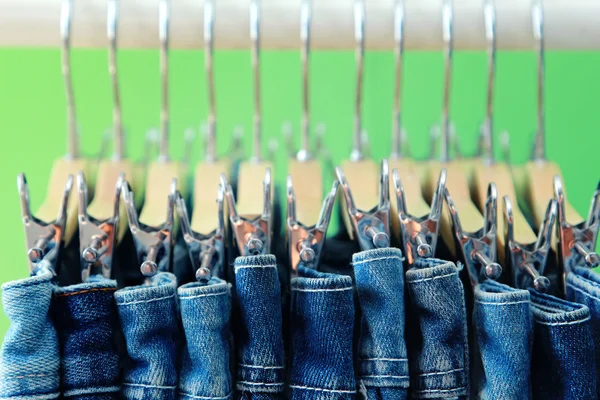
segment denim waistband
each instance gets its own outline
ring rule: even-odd
[[[116,289],[116,281],[93,276],[87,283],[55,288],[54,307],[57,329],[60,345],[61,363],[61,387],[63,397],[73,399],[88,399],[97,395],[117,399],[120,385],[119,357],[116,349],[114,334],[119,328],[114,296]]]
[[[591,334],[590,323],[590,313],[588,307],[551,296],[539,293],[530,288],[531,303],[534,319],[534,338],[532,358],[532,376],[531,380],[533,399],[562,399],[566,400],[577,399],[596,399],[596,367],[594,355],[594,345]]]
[[[407,306],[407,326],[411,327],[407,332],[407,337],[411,382],[410,387],[412,398],[455,398],[469,395],[469,360],[466,310],[463,286],[458,275],[459,269],[453,263],[437,259],[420,259],[407,271],[405,276],[409,302]]]
[[[586,305],[590,311],[590,325],[592,334],[592,338],[596,339],[595,353],[597,393],[600,395],[600,341],[598,341],[600,337],[600,275],[588,268],[584,267],[576,267],[572,272],[567,275],[566,282],[566,296],[567,300]]]
[[[183,354],[183,361],[179,384],[179,397],[186,400],[201,399],[225,400],[230,398],[232,393],[232,381],[230,367],[230,352],[231,332],[229,323],[231,312],[231,285],[218,278],[212,278],[206,285],[198,283],[190,283],[179,288],[178,293],[186,345]]]
[[[2,285],[2,299],[4,311],[10,322],[10,327],[5,336],[0,353],[0,399],[29,399],[36,400],[53,399],[59,397],[59,348],[57,334],[50,313],[53,288],[52,280],[53,276],[49,271],[44,271],[40,275],[6,283]]]
[[[353,363],[353,342],[354,308],[352,279],[347,276],[323,273],[302,266],[298,269],[300,276],[291,280],[291,288],[292,362],[290,380],[291,398],[316,400],[335,399],[350,399],[355,397],[356,387]]]
[[[125,340],[127,352],[123,372],[122,394],[125,399],[175,399],[177,382],[177,368],[176,364],[179,338],[179,329],[178,312],[176,300],[177,281],[174,274],[160,272],[152,277],[149,284],[124,288],[114,294]]]
[[[239,257],[234,262],[235,278],[235,304],[236,320],[239,324],[235,329],[237,350],[238,350],[236,386],[238,390],[253,393],[269,393],[276,394],[284,391],[284,357],[282,331],[282,319],[281,292],[275,257],[271,255],[255,255],[257,256]]]
[[[366,392],[368,399],[405,399],[409,384],[408,361],[405,337],[404,275],[402,253],[399,249],[386,248],[364,251],[353,255],[353,264],[359,303],[362,315],[361,320],[359,344],[359,370],[357,375],[360,380],[359,384]],[[388,388],[382,394],[377,388]]]
[[[471,366],[472,376],[472,392],[477,394],[477,398],[483,400],[506,399],[529,399],[531,395],[530,379],[531,363],[531,352],[533,337],[533,320],[530,308],[530,296],[528,290],[516,289],[491,280],[487,280],[474,288],[473,333],[472,362]]]

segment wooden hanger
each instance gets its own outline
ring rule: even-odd
[[[300,35],[302,43],[301,58],[302,62],[303,100],[303,111],[301,123],[301,148],[294,157],[290,158],[288,165],[288,173],[294,183],[295,209],[295,219],[309,226],[316,224],[319,218],[323,196],[323,175],[320,162],[314,158],[309,149],[310,112],[309,105],[309,71],[311,8],[310,0],[303,0],[301,7]]]
[[[73,9],[73,0],[63,0],[61,7],[60,26],[61,39],[62,67],[67,103],[67,153],[65,157],[55,160],[52,167],[45,199],[35,214],[41,221],[52,221],[56,219],[57,212],[61,207],[65,184],[69,178],[75,176],[81,170],[89,179],[93,181],[89,163],[80,156],[79,142],[74,95],[72,85],[70,54],[71,24]],[[65,245],[69,244],[77,229],[78,199],[76,191],[71,191],[67,207],[65,227],[63,238]]]

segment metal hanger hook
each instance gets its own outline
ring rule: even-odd
[[[442,11],[442,21],[444,48],[444,85],[443,100],[441,136],[441,162],[447,162],[450,158],[449,154],[450,134],[450,94],[452,74],[453,37],[453,5],[452,0],[444,0]]]
[[[252,160],[256,162],[262,160],[261,149],[262,121],[261,118],[261,90],[260,86],[261,82],[260,71],[260,7],[259,0],[250,0],[250,14],[249,12],[250,26],[251,52],[251,60],[253,73],[254,95],[253,135],[253,153]]]
[[[79,158],[80,154],[75,102],[72,79],[70,53],[72,16],[73,12],[73,0],[63,0],[61,5],[60,24],[61,46],[61,64],[66,96],[67,130],[67,159],[71,160]]]
[[[495,78],[496,60],[496,13],[494,0],[485,0],[484,7],[484,17],[486,38],[488,49],[488,63],[487,92],[486,117],[482,131],[483,141],[483,154],[487,162],[491,164],[494,160],[493,125],[493,103]]]
[[[402,91],[402,75],[403,61],[404,39],[404,31],[405,9],[404,0],[396,0],[394,11],[394,38],[395,44],[394,48],[395,62],[395,76],[394,101],[392,143],[391,159],[399,159],[402,155],[403,151],[402,130],[402,103],[401,99]]]
[[[113,100],[113,137],[114,141],[113,158],[114,161],[120,161],[124,158],[125,150],[124,135],[122,123],[122,114],[120,96],[119,82],[117,64],[117,37],[119,0],[109,0],[107,6],[107,26],[108,48],[108,68],[111,81]]]
[[[356,83],[354,127],[353,147],[350,158],[353,161],[359,161],[364,158],[363,149],[363,144],[361,139],[362,127],[362,118],[361,114],[362,110],[363,84],[364,60],[364,54],[365,48],[364,43],[365,21],[365,5],[364,0],[355,0],[354,9],[355,58],[356,60]]]
[[[545,138],[545,106],[544,102],[545,84],[544,40],[544,30],[543,26],[544,22],[543,5],[543,0],[534,0],[532,7],[532,15],[533,35],[536,47],[537,55],[537,128],[533,156],[534,161],[543,161],[546,159]]]
[[[301,126],[301,145],[296,157],[298,161],[306,161],[312,158],[309,141],[310,121],[309,71],[310,65],[309,61],[310,53],[310,29],[312,13],[311,4],[311,0],[302,0],[301,8],[300,34],[302,45],[301,53],[302,71],[302,95],[303,105]]]
[[[205,157],[207,162],[212,162],[216,161],[216,105],[213,63],[214,57],[214,34],[215,12],[215,4],[214,0],[204,0],[204,59],[206,76],[208,91],[208,105],[209,109],[208,122],[208,130],[206,144],[206,153]]]
[[[159,161],[164,162],[169,162],[169,156],[168,142],[169,136],[169,37],[170,15],[170,0],[159,0],[159,29],[160,51],[161,96],[161,112],[160,116],[161,122],[161,130],[159,154]]]

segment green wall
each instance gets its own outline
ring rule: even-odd
[[[0,202],[0,215],[5,231],[1,248],[4,262],[0,272],[0,282],[26,277],[27,273],[23,233],[15,176],[25,171],[30,185],[32,206],[35,210],[43,199],[51,162],[65,152],[65,102],[58,50],[4,49],[0,51],[0,121],[4,141],[0,149],[0,183],[4,189]],[[597,160],[600,147],[600,79],[600,53],[548,52],[546,60],[547,87],[546,96],[547,155],[562,166],[570,201],[580,213],[587,214],[591,196],[600,176]],[[313,52],[311,63],[311,106],[313,122],[324,122],[327,126],[326,144],[337,163],[349,155],[353,122],[354,56],[352,52]],[[536,61],[533,52],[499,52],[497,61],[495,130],[507,129],[510,134],[512,162],[523,163],[530,152],[536,118]],[[121,51],[119,60],[124,118],[128,134],[127,141],[130,156],[138,160],[142,154],[144,132],[159,123],[160,92],[157,51]],[[413,153],[417,158],[425,156],[428,148],[428,128],[440,120],[443,70],[442,52],[408,52],[405,57],[404,102],[404,120]],[[103,133],[111,124],[111,99],[106,52],[101,50],[74,50],[72,55],[75,93],[83,151],[90,155],[97,151]],[[215,69],[218,110],[218,149],[223,154],[228,148],[233,127],[240,124],[245,130],[244,144],[249,150],[252,107],[250,56],[248,52],[216,52]],[[298,133],[301,105],[299,51],[265,52],[262,58],[262,80],[264,144],[271,137],[280,137],[281,121],[290,120]],[[171,54],[171,154],[176,158],[183,154],[183,130],[190,126],[197,127],[206,116],[207,107],[202,52],[174,50]],[[455,52],[451,113],[465,154],[475,152],[477,133],[484,116],[486,88],[486,54]],[[364,125],[370,136],[374,157],[381,158],[389,154],[393,92],[393,54],[377,52],[366,54],[365,79]],[[280,151],[276,173],[279,183],[285,174],[285,152]],[[0,319],[0,336],[8,328],[7,320],[3,315]],[[196,158],[202,153],[198,142],[193,152]]]

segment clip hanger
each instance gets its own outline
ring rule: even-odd
[[[600,224],[600,182],[593,195],[590,210],[586,220],[577,224],[571,224],[567,221],[566,208],[566,195],[564,191],[561,178],[558,175],[554,177],[554,185],[555,197],[558,203],[558,234],[560,241],[560,253],[562,260],[564,278],[577,266],[586,266],[590,268],[594,268],[600,266],[600,256],[594,251],[596,246]]]
[[[224,193],[229,213],[231,226],[235,236],[235,241],[240,255],[244,256],[264,254],[269,254],[271,249],[272,231],[272,212],[271,193],[272,189],[271,174],[270,168],[266,168],[263,183],[263,209],[261,214],[254,218],[247,218],[240,215],[237,210],[236,203],[231,185],[227,181],[225,175],[221,174],[221,185],[224,189]]]
[[[331,190],[324,199],[320,214],[317,223],[312,226],[307,226],[298,221],[296,211],[296,197],[291,176],[288,176],[287,183],[287,222],[288,250],[291,268],[294,273],[297,273],[298,265],[302,263],[306,266],[316,269],[319,263],[324,245],[326,234],[331,218],[339,183],[335,179]]]
[[[177,181],[174,177],[171,182],[170,190],[167,196],[167,204],[166,217],[161,225],[157,226],[150,226],[143,223],[138,219],[135,203],[134,195],[127,181],[123,181],[122,188],[122,196],[126,207],[130,228],[133,238],[141,273],[146,277],[152,277],[159,271],[169,271],[171,270],[174,241],[173,229],[174,223],[174,206],[177,189]]]
[[[551,283],[544,273],[551,246],[551,239],[557,213],[557,206],[555,200],[550,200],[547,207],[545,218],[540,228],[537,241],[525,244],[518,242],[515,238],[514,228],[515,222],[512,205],[509,196],[504,196],[504,231],[506,247],[505,248],[507,265],[509,265],[512,273],[513,285],[517,288],[526,288],[532,286],[536,291],[544,293],[548,291]]]
[[[440,221],[442,214],[443,201],[446,185],[446,170],[443,168],[440,172],[437,188],[433,196],[431,207],[431,211],[422,217],[415,217],[408,213],[404,187],[401,180],[397,169],[393,169],[393,180],[396,193],[398,214],[402,235],[403,250],[410,266],[419,258],[428,258],[434,256],[438,238]]]
[[[488,187],[488,196],[486,202],[484,214],[484,224],[482,228],[475,232],[465,232],[462,227],[458,212],[447,188],[445,196],[452,219],[456,239],[462,250],[471,281],[474,286],[486,278],[495,280],[502,274],[502,267],[496,262],[497,250],[497,242],[496,238],[497,230],[497,191],[494,183],[490,183]]]
[[[67,208],[73,184],[73,176],[69,175],[63,190],[63,193],[60,200],[57,217],[53,222],[46,222],[39,219],[32,215],[30,207],[29,191],[27,182],[24,174],[19,174],[17,178],[17,183],[20,199],[21,206],[22,220],[25,230],[26,244],[30,275],[33,276],[46,269],[50,270],[56,276],[62,240],[65,232],[67,214]]]
[[[223,278],[225,262],[225,253],[224,236],[225,232],[224,209],[224,188],[219,184],[217,199],[216,201],[218,210],[217,217],[217,226],[215,230],[207,235],[193,231],[191,226],[185,201],[178,191],[176,195],[176,204],[178,213],[180,218],[182,231],[184,240],[187,244],[190,257],[195,273],[196,280],[202,283],[207,283],[213,275]]]
[[[358,209],[354,200],[350,187],[341,167],[336,167],[336,173],[345,199],[347,212],[359,241],[360,249],[365,250],[380,248],[389,247],[390,243],[390,212],[389,189],[389,174],[388,161],[384,159],[381,164],[379,191],[379,204],[369,211],[363,211]]]
[[[116,244],[120,213],[120,195],[124,180],[124,173],[119,175],[114,192],[113,203],[113,214],[109,219],[100,220],[88,215],[88,191],[84,176],[81,171],[77,176],[77,180],[79,199],[79,212],[78,216],[81,265],[81,274],[82,282],[86,282],[89,278],[92,268],[97,268],[104,277],[110,278]]]

